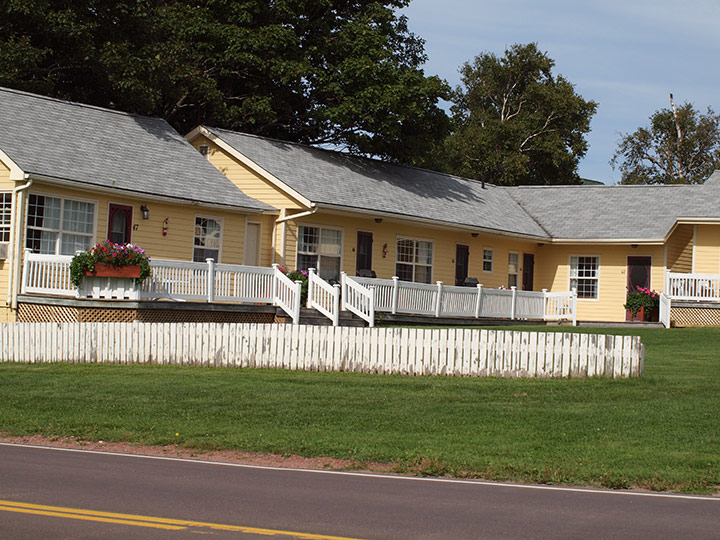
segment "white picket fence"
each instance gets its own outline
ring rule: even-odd
[[[590,334],[467,329],[361,328],[281,325],[275,324],[149,323],[0,323],[0,361],[42,363],[46,362],[189,365],[420,375],[440,375],[478,377],[638,377],[643,374],[644,348],[639,337]]]

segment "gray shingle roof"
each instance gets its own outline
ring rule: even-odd
[[[538,220],[553,238],[585,240],[614,240],[629,239],[638,241],[663,239],[670,231],[678,218],[720,218],[720,173],[716,172],[702,185],[603,186],[554,186],[506,188],[524,209]]]
[[[349,209],[368,210],[447,223],[543,238],[548,237],[545,232],[513,199],[508,191],[488,184],[484,190],[480,182],[412,167],[401,166],[370,159],[360,158],[337,152],[219,129],[205,128],[261,167],[316,204],[341,206]]]
[[[205,128],[241,153],[315,203],[342,206],[350,209],[369,210],[537,237],[566,240],[647,241],[663,239],[670,231],[678,218],[720,218],[720,172],[716,172],[704,185],[616,186],[547,186],[499,187],[487,184],[485,188],[477,181],[410,167],[400,166],[326,150],[214,128]]]
[[[96,186],[108,187],[188,201],[251,209],[271,209],[266,205],[245,195],[203,157],[164,120],[140,116],[64,101],[4,88],[0,88],[0,147],[24,172]]]

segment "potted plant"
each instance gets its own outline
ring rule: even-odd
[[[629,311],[631,315],[631,320],[650,321],[658,306],[659,302],[659,293],[643,287],[637,287],[634,292],[628,294],[624,305],[625,309]]]
[[[152,274],[148,257],[145,250],[134,244],[118,244],[105,240],[86,251],[75,255],[70,264],[71,282],[78,287],[85,276],[102,277],[134,278],[136,283],[140,284]]]

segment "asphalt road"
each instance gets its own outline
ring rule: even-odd
[[[335,538],[400,540],[404,539],[571,538],[720,539],[720,498],[682,496],[499,484],[267,468],[30,447],[0,444],[0,539],[114,539],[197,538],[201,532],[210,538],[293,538],[323,540]]]

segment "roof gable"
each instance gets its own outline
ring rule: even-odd
[[[188,201],[257,210],[271,209],[266,205],[246,196],[208,162],[178,133],[163,119],[138,116],[102,108],[64,101],[0,87],[0,149],[26,174],[84,184]]]

